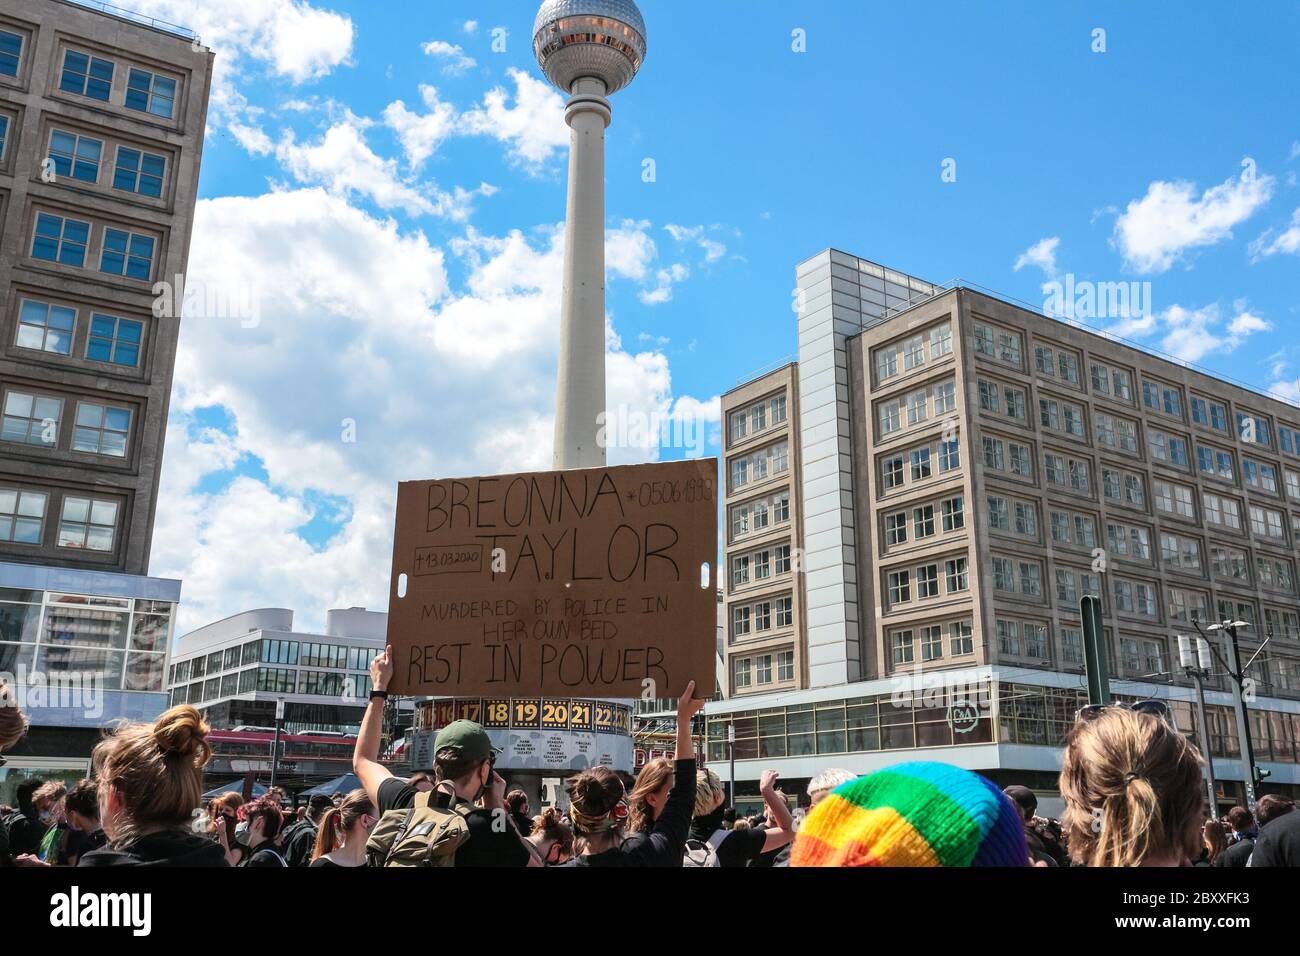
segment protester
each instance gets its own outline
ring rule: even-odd
[[[66,820],[64,808],[64,800],[67,794],[66,785],[59,781],[49,781],[33,795],[33,801],[39,811],[41,823],[47,828],[35,856],[40,862],[54,865],[64,848],[71,829]]]
[[[221,846],[189,829],[194,809],[202,804],[202,767],[212,758],[207,736],[209,728],[195,708],[181,704],[166,711],[155,724],[137,723],[123,725],[94,748],[91,759],[92,777],[96,783],[101,825],[109,843],[78,858],[78,866],[227,866]]]
[[[0,753],[10,750],[25,736],[28,728],[28,721],[18,704],[14,689],[7,681],[0,679]]]
[[[1085,709],[1066,738],[1059,786],[1067,807],[1064,817],[1072,860],[1091,867],[1183,866],[1200,856],[1204,797],[1202,790],[1201,759],[1194,747],[1165,718],[1117,706]]]
[[[1227,849],[1228,843],[1226,830],[1221,823],[1216,820],[1207,820],[1202,827],[1202,841],[1203,847],[1201,855],[1195,860],[1193,865],[1201,867],[1212,867],[1217,865],[1217,861]]]
[[[16,789],[17,810],[5,819],[8,847],[8,852],[15,861],[18,857],[36,854],[48,828],[42,821],[43,808],[35,802],[35,794],[45,785],[45,781],[38,779],[23,781]]]
[[[337,808],[332,805],[323,813],[317,829],[309,867],[342,867],[353,868],[367,865],[366,846],[369,834],[378,818],[374,805],[364,789],[357,789],[348,794]]]
[[[629,813],[625,833],[634,834],[649,832],[663,810],[674,783],[674,761],[660,756],[647,762],[641,770],[628,797]]]
[[[1246,807],[1235,806],[1229,812],[1227,817],[1231,830],[1230,840],[1234,844],[1247,840],[1253,841],[1258,834],[1258,828],[1254,815]]]
[[[1004,788],[1003,792],[1017,808],[1021,815],[1025,831],[1026,841],[1031,860],[1035,863],[1053,867],[1059,866],[1059,862],[1055,855],[1049,851],[1034,825],[1036,820],[1042,819],[1037,816],[1037,797],[1030,788],[1020,785],[1012,785]]]
[[[623,867],[681,866],[695,800],[696,776],[691,719],[705,705],[705,699],[694,699],[695,682],[691,680],[678,702],[676,755],[690,754],[675,761],[673,785],[655,823],[648,831],[625,837],[624,828],[630,811],[624,782],[612,771],[601,766],[581,772],[567,781],[566,790],[570,799],[570,818],[579,841],[580,855],[569,861],[566,866]]]
[[[575,839],[572,828],[563,822],[562,816],[555,807],[546,807],[541,814],[533,819],[529,839],[545,866],[559,866],[573,857]]]
[[[432,776],[427,772],[421,771],[412,775],[408,780],[408,784],[418,792],[427,792],[434,789],[435,782]]]
[[[1264,795],[1257,805],[1256,810],[1260,825],[1253,852],[1247,864],[1250,868],[1265,867],[1300,867],[1300,813],[1293,812],[1295,807],[1292,801],[1273,795]]]
[[[814,808],[830,793],[843,784],[856,778],[857,775],[848,770],[832,768],[821,772],[811,779],[806,789],[810,804],[810,808]]]
[[[505,800],[508,809],[520,834],[526,837],[531,833],[533,825],[533,819],[529,812],[529,801],[526,793],[520,789],[515,789],[506,794]]]
[[[781,848],[792,842],[795,836],[793,818],[786,801],[776,792],[777,771],[764,770],[760,777],[760,793],[775,822],[773,828],[750,828],[737,819],[735,829],[728,831],[722,827],[726,791],[718,775],[711,770],[701,769],[697,774],[695,813],[686,850],[685,866],[744,867],[764,854]]]
[[[880,867],[944,867],[1027,866],[1029,861],[1020,811],[994,784],[969,771],[939,763],[920,762],[895,765],[845,783],[817,801],[798,832],[791,856],[791,867],[875,866]]]
[[[72,830],[66,847],[57,864],[61,866],[76,866],[80,856],[104,846],[108,840],[101,826],[99,815],[98,788],[93,779],[82,779],[65,798],[65,813]]]
[[[240,865],[246,867],[285,867],[289,866],[278,843],[284,819],[279,803],[270,793],[243,806],[243,812],[247,827],[245,840],[246,854]]]
[[[321,821],[327,812],[334,809],[334,804],[331,798],[323,795],[313,795],[305,808],[299,808],[300,818],[286,828],[282,836],[285,862],[292,867],[307,867],[313,859],[313,849],[317,843],[318,831]]]
[[[438,821],[440,833],[456,822],[452,817],[463,817],[464,833],[458,826],[453,848],[455,867],[499,867],[543,865],[516,827],[505,806],[505,781],[494,769],[495,751],[486,732],[479,724],[466,720],[455,721],[439,731],[434,743],[436,788],[423,794],[405,780],[397,778],[377,760],[384,705],[393,668],[391,646],[371,662],[372,693],[355,746],[352,768],[381,815],[414,808]],[[389,865],[398,865],[402,855],[392,856],[398,844],[391,844],[384,852]],[[377,830],[384,829],[382,817]],[[481,799],[482,806],[471,806]]]
[[[0,754],[15,747],[27,733],[28,721],[17,703],[13,688],[4,680],[0,678]],[[0,812],[0,868],[12,866],[14,862],[9,840],[9,828],[11,819],[16,820],[21,811],[10,807],[7,812]],[[4,757],[0,757],[1,764]]]
[[[198,828],[221,846],[229,866],[240,866],[247,855],[246,847],[240,841],[241,835],[246,837],[246,824],[240,822],[240,812],[244,804],[244,800],[240,792],[228,791],[210,801],[206,811],[206,823]]]

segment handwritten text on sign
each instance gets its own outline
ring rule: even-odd
[[[628,697],[680,695],[691,678],[697,682],[697,696],[712,695],[715,674],[716,584],[712,570],[717,548],[717,459],[408,483],[399,485],[388,634],[395,656],[394,693],[418,695],[481,694]]]

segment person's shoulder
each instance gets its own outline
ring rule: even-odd
[[[395,809],[405,809],[413,805],[417,791],[403,779],[398,777],[390,777],[382,782],[378,789],[378,808],[381,813]]]

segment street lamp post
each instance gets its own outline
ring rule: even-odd
[[[1212,662],[1208,643],[1198,637],[1194,650],[1190,636],[1178,635],[1180,662],[1185,674],[1194,680],[1197,694],[1197,713],[1198,735],[1201,741],[1205,762],[1205,774],[1208,796],[1208,807],[1211,818],[1217,818],[1217,801],[1212,752],[1205,706],[1204,679],[1210,673]]]
[[[270,784],[271,789],[275,788],[277,781],[280,751],[281,731],[285,708],[285,702],[283,697],[277,699],[275,715],[275,730],[272,751],[272,760]]]
[[[728,723],[728,733],[727,733],[730,767],[729,772],[730,794],[730,806],[734,810],[736,806],[736,786],[735,763],[735,728],[734,721]]]
[[[647,51],[645,22],[634,0],[544,0],[535,19],[533,44],[536,59],[549,81],[569,96],[565,119],[571,130],[554,449],[554,469],[600,467],[606,463],[605,446],[599,441],[600,421],[606,411],[605,366],[605,131],[613,119],[608,97],[630,83],[643,63]]]
[[[1220,623],[1211,625],[1204,630],[1220,632],[1226,635],[1225,647],[1227,659],[1219,658],[1230,678],[1236,728],[1244,767],[1244,779],[1247,807],[1253,814],[1255,810],[1256,796],[1255,787],[1258,780],[1268,775],[1268,771],[1262,771],[1256,768],[1245,695],[1246,669],[1241,665],[1238,641],[1238,629],[1252,626],[1249,622],[1226,620]],[[1205,638],[1199,622],[1195,622],[1198,632]],[[1217,658],[1217,653],[1207,639],[1207,645]]]

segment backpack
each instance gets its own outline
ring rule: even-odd
[[[386,811],[375,826],[367,843],[368,865],[376,867],[450,867],[455,865],[455,852],[470,836],[467,816],[474,808],[473,804],[453,796],[450,806],[434,805],[432,801],[438,791],[416,793],[413,805],[407,808]]]
[[[316,835],[316,825],[309,820],[300,820],[288,827],[283,835],[282,844],[287,865],[294,867],[306,867],[310,861]],[[297,842],[305,833],[310,835],[304,840]]]
[[[707,841],[703,841],[693,838],[686,841],[682,867],[687,868],[709,868],[721,866],[716,853],[730,832],[720,828],[713,833]]]

